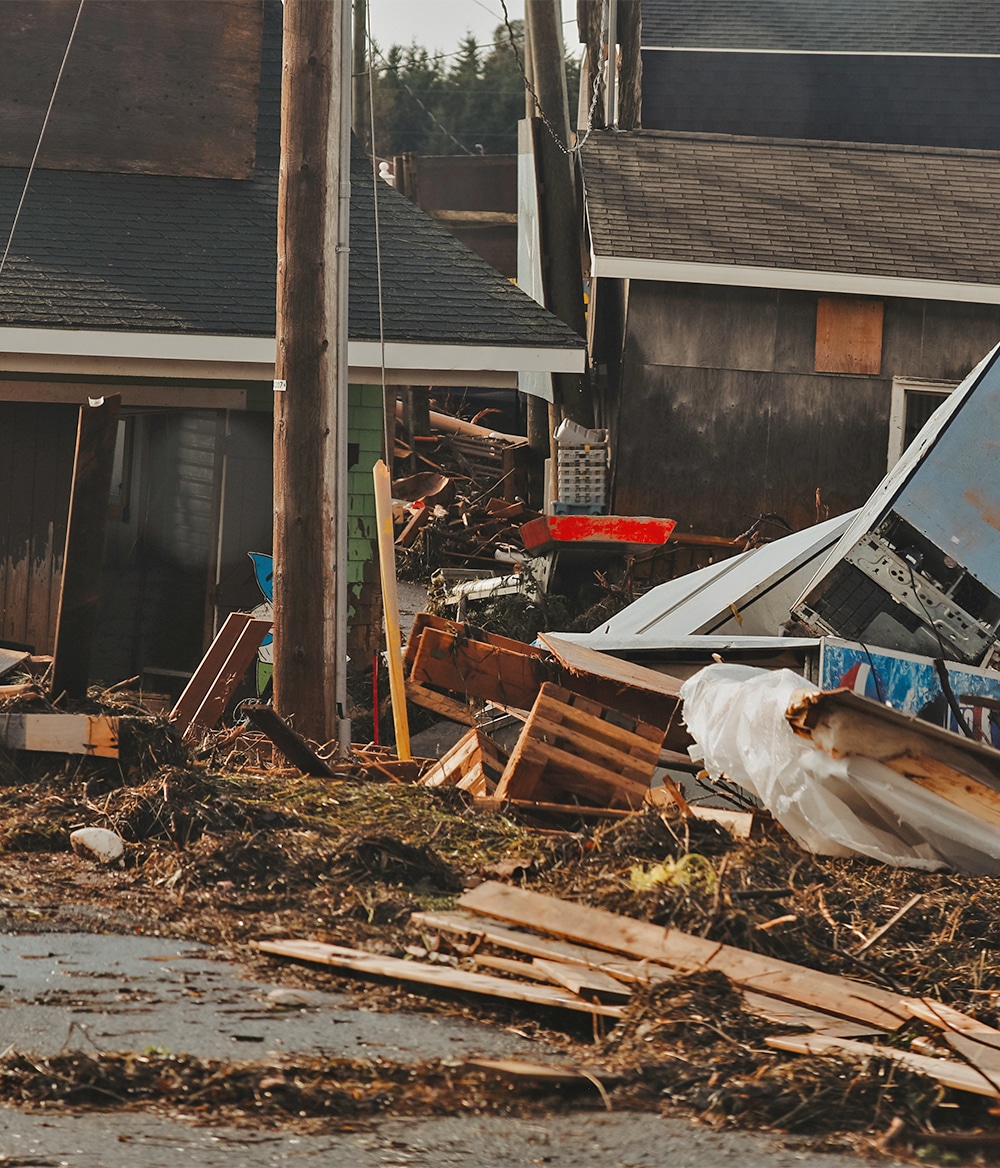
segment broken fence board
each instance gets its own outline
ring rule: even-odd
[[[729,977],[736,985],[892,1030],[897,1028],[909,1017],[901,996],[865,983],[819,971],[613,913],[494,882],[485,882],[463,895],[458,902],[462,908],[589,945],[690,972],[715,969]]]
[[[841,1056],[857,1059],[883,1059],[928,1076],[948,1087],[990,1097],[1000,1098],[1000,1090],[989,1078],[970,1066],[950,1059],[921,1055],[884,1046],[818,1035],[766,1037],[766,1044],[776,1049],[799,1054]]]
[[[255,941],[254,947],[265,953],[352,971],[366,975],[386,978],[455,991],[465,992],[615,1018],[622,1017],[622,1010],[618,1007],[588,1002],[565,991],[539,984],[525,984],[494,976],[372,954],[365,951],[310,941]]]

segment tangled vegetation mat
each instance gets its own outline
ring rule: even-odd
[[[343,1123],[378,1114],[437,1114],[467,1111],[525,1115],[571,1107],[651,1110],[684,1105],[713,1123],[769,1127],[828,1139],[845,1134],[895,1138],[892,1149],[932,1147],[981,1156],[1000,1143],[1000,1127],[988,1100],[956,1093],[878,1058],[862,1062],[781,1055],[763,1043],[783,1028],[751,1014],[724,977],[689,975],[634,994],[621,1022],[595,1033],[590,1019],[456,993],[442,998],[262,957],[248,946],[255,937],[311,938],[401,957],[417,949],[461,966],[467,955],[459,942],[419,932],[409,923],[412,911],[451,909],[462,889],[494,878],[914,995],[932,995],[995,1026],[1000,1021],[1000,879],[921,873],[805,854],[778,828],[739,843],[712,823],[665,821],[652,811],[625,819],[544,830],[471,807],[460,792],[367,781],[361,775],[323,781],[273,766],[260,740],[229,735],[203,744],[198,758],[176,754],[175,744],[145,739],[123,764],[0,755],[0,913],[8,931],[138,931],[198,940],[274,981],[349,990],[361,1005],[458,1014],[516,1027],[564,1050],[568,1063],[599,1068],[611,1078],[543,1087],[457,1066],[297,1059],[223,1064],[181,1056],[66,1055],[41,1060],[16,1050],[0,1058],[0,1100],[24,1106],[154,1106],[219,1121]],[[69,853],[68,832],[83,825],[113,828],[127,843],[122,867],[101,868]],[[916,1021],[888,1041],[908,1044],[919,1034],[924,1053],[947,1053],[938,1038]],[[916,895],[908,911],[880,935],[879,931]]]

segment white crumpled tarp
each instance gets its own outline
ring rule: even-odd
[[[793,731],[784,715],[798,694],[820,692],[810,682],[788,670],[769,671],[741,665],[714,664],[699,671],[682,685],[683,718],[696,744],[688,749],[694,761],[701,761],[712,778],[724,775],[751,793],[802,846],[817,854],[840,856],[861,855],[894,865],[933,870],[948,867],[974,874],[1000,874],[1000,831],[863,754],[835,759]]]

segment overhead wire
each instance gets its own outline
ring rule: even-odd
[[[78,26],[84,5],[85,0],[80,0],[67,42],[42,124],[38,136],[17,207],[12,222],[0,263],[0,276],[4,271],[17,227],[40,152],[42,143]]]
[[[500,0],[509,42],[525,89],[530,95],[539,116],[559,150],[568,157],[579,153],[589,138],[595,127],[595,116],[600,90],[601,75],[599,71],[595,71],[586,128],[582,136],[571,146],[564,143],[561,135],[544,111],[537,93],[529,78],[517,48],[515,31],[512,26],[506,0]],[[602,23],[606,21],[608,9],[607,0],[604,0],[602,7]]]
[[[374,87],[372,55],[376,50],[371,35],[371,14],[369,5],[365,11],[366,26],[365,35],[368,48],[367,63],[370,121],[369,126],[376,263],[376,275],[379,341],[379,354],[383,412],[383,426],[386,464],[392,469],[394,454],[394,439],[390,432],[390,412],[386,406],[387,391],[385,347],[384,300],[378,186],[379,181],[374,112]],[[395,419],[395,408],[391,414],[393,424]]]

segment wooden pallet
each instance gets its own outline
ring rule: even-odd
[[[543,684],[495,792],[495,798],[569,804],[574,798],[601,807],[640,807],[646,795],[658,759],[664,731],[551,683]]]
[[[495,742],[482,732],[474,728],[461,738],[458,743],[429,769],[421,780],[422,785],[430,787],[455,787],[468,791],[475,796],[488,796],[495,790],[509,757]]]

